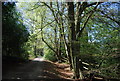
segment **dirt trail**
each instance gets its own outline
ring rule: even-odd
[[[70,71],[69,66],[70,65],[64,64],[54,63],[50,61],[47,61],[39,57],[40,58],[35,58],[34,60],[27,62],[18,63],[16,64],[8,62],[10,63],[5,63],[4,61],[3,68],[3,77],[1,78],[6,79],[39,79],[43,78],[52,79],[70,79],[72,77],[73,73]]]

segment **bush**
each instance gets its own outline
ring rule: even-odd
[[[44,56],[45,59],[47,60],[54,61],[52,62],[57,61],[57,57],[56,59],[54,52],[50,51],[52,50],[47,50]]]

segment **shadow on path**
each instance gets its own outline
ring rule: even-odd
[[[30,79],[34,81],[35,80],[45,79],[43,80],[45,81],[47,79],[52,79],[50,80],[55,79],[62,79],[59,81],[64,81],[65,79],[65,78],[69,77],[70,79],[70,76],[68,76],[64,73],[63,73],[59,71],[64,71],[63,69],[59,68],[60,67],[56,64],[52,62],[48,61],[46,61],[42,58],[34,58],[36,59],[25,62],[20,62],[8,61],[10,60],[6,61],[3,60],[3,68],[2,66],[3,70],[2,68],[3,72],[2,78],[3,80],[6,79],[10,79],[14,80],[14,79],[18,80],[25,79],[23,80],[27,79],[25,80],[29,79],[30,81]]]

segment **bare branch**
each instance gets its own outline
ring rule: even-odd
[[[50,6],[44,2],[40,2],[42,3],[50,9],[54,17],[56,22],[59,24],[59,23],[54,11],[51,6]]]
[[[103,14],[105,15],[102,17],[110,18],[109,19],[115,22],[119,25],[120,25],[120,22],[116,20],[113,18],[112,18],[106,14],[104,13],[105,12],[101,10],[97,10],[99,11]]]
[[[37,2],[33,7],[32,9],[28,9],[26,10],[31,11],[40,7],[41,6],[45,6],[43,5],[38,5],[39,2]],[[36,5],[37,5],[37,6],[36,7]]]
[[[98,3],[91,12],[88,16],[81,30],[77,33],[76,38],[80,37],[87,24],[88,22],[88,21],[94,12],[97,8],[97,6],[101,3]]]
[[[43,37],[42,36],[42,40],[52,51],[56,53],[56,51],[52,48],[54,47],[52,47],[45,41]]]

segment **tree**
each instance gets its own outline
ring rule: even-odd
[[[118,34],[119,28],[119,26],[115,21],[119,22],[117,18],[118,18],[116,12],[112,12],[110,13],[111,10],[116,10],[116,8],[112,7],[110,9],[110,6],[112,6],[116,4],[119,4],[117,3],[111,3],[107,2],[109,3],[105,3],[99,6],[102,6],[102,8],[100,7],[97,9],[94,15],[88,23],[88,25],[86,25],[90,28],[88,28],[88,32],[91,37],[90,36],[90,41],[89,45],[90,44],[89,48],[87,47],[89,46],[84,43],[83,45],[88,49],[92,47],[91,45],[94,45],[94,49],[95,48],[93,52],[92,53],[93,48],[90,50],[88,50],[88,54],[91,53],[93,54],[91,55],[95,57],[91,60],[89,60],[89,62],[93,60],[94,60],[93,64],[95,64],[95,67],[91,69],[98,69],[96,70],[102,73],[100,74],[106,76],[111,75],[113,75],[109,77],[115,76],[117,77],[119,76],[115,73],[117,73],[117,69],[119,65],[118,61],[119,57],[119,51],[116,49],[120,49],[116,47],[120,46],[119,45],[118,41],[119,43],[118,37],[119,39],[119,32]],[[86,52],[81,52],[85,54],[84,59],[83,58],[81,58],[85,61],[88,60],[88,58],[86,56],[85,58],[87,50]],[[110,68],[116,68],[116,70],[112,71],[111,70]],[[102,14],[102,13],[106,13],[106,14],[108,13],[109,15],[104,16],[104,14]],[[110,18],[116,18],[114,22],[113,19]],[[82,49],[80,49],[84,51],[82,46]],[[82,37],[83,41],[85,40]],[[101,13],[101,9],[103,12]],[[109,67],[109,71],[108,69],[107,67]],[[115,15],[110,15],[112,14],[113,14]],[[105,8],[106,10],[103,9]],[[108,16],[110,17],[105,17]],[[92,40],[91,38],[92,36]],[[95,50],[96,48],[96,52]],[[109,6],[106,6],[107,5]],[[114,56],[116,57],[113,57]],[[110,73],[112,74],[109,74]],[[86,60],[85,59],[86,58]]]
[[[90,63],[88,64],[92,67],[89,69],[93,69],[98,68],[102,66],[105,59],[100,57],[106,56],[112,51],[110,51],[112,47],[105,44],[109,42],[107,41],[115,41],[117,38],[117,42],[119,36],[116,36],[119,30],[118,24],[119,22],[115,13],[113,17],[112,13],[106,16],[111,9],[104,10],[103,8],[110,8],[107,6],[109,6],[113,4],[114,3],[111,3],[106,6],[104,6],[108,4],[106,3],[100,2],[66,2],[68,3],[60,2],[49,2],[51,3],[43,2],[38,2],[36,3],[35,3],[26,10],[28,14],[27,19],[30,20],[28,23],[35,22],[31,24],[33,25],[33,38],[42,39],[42,40],[48,48],[49,49],[53,51],[57,58],[57,60],[62,62],[67,59],[67,60],[71,66],[71,68],[74,72],[75,78],[83,78],[82,72],[85,71],[81,68],[84,68],[84,64],[82,64],[84,61]],[[28,17],[33,13],[33,17]],[[116,37],[112,39],[111,38],[112,36]],[[106,47],[108,48],[110,49],[106,49]],[[34,15],[34,14],[36,14],[38,15]]]
[[[3,25],[2,34],[3,37],[2,40],[3,49],[2,47],[3,52],[3,56],[14,56],[24,58],[28,58],[27,51],[25,54],[25,50],[24,46],[25,42],[27,42],[29,34],[26,27],[25,26],[22,22],[20,22],[22,19],[22,17],[21,17],[19,12],[16,11],[15,4],[14,2],[3,2],[2,5],[2,11],[3,9],[2,14],[3,12],[2,17],[2,27]]]

